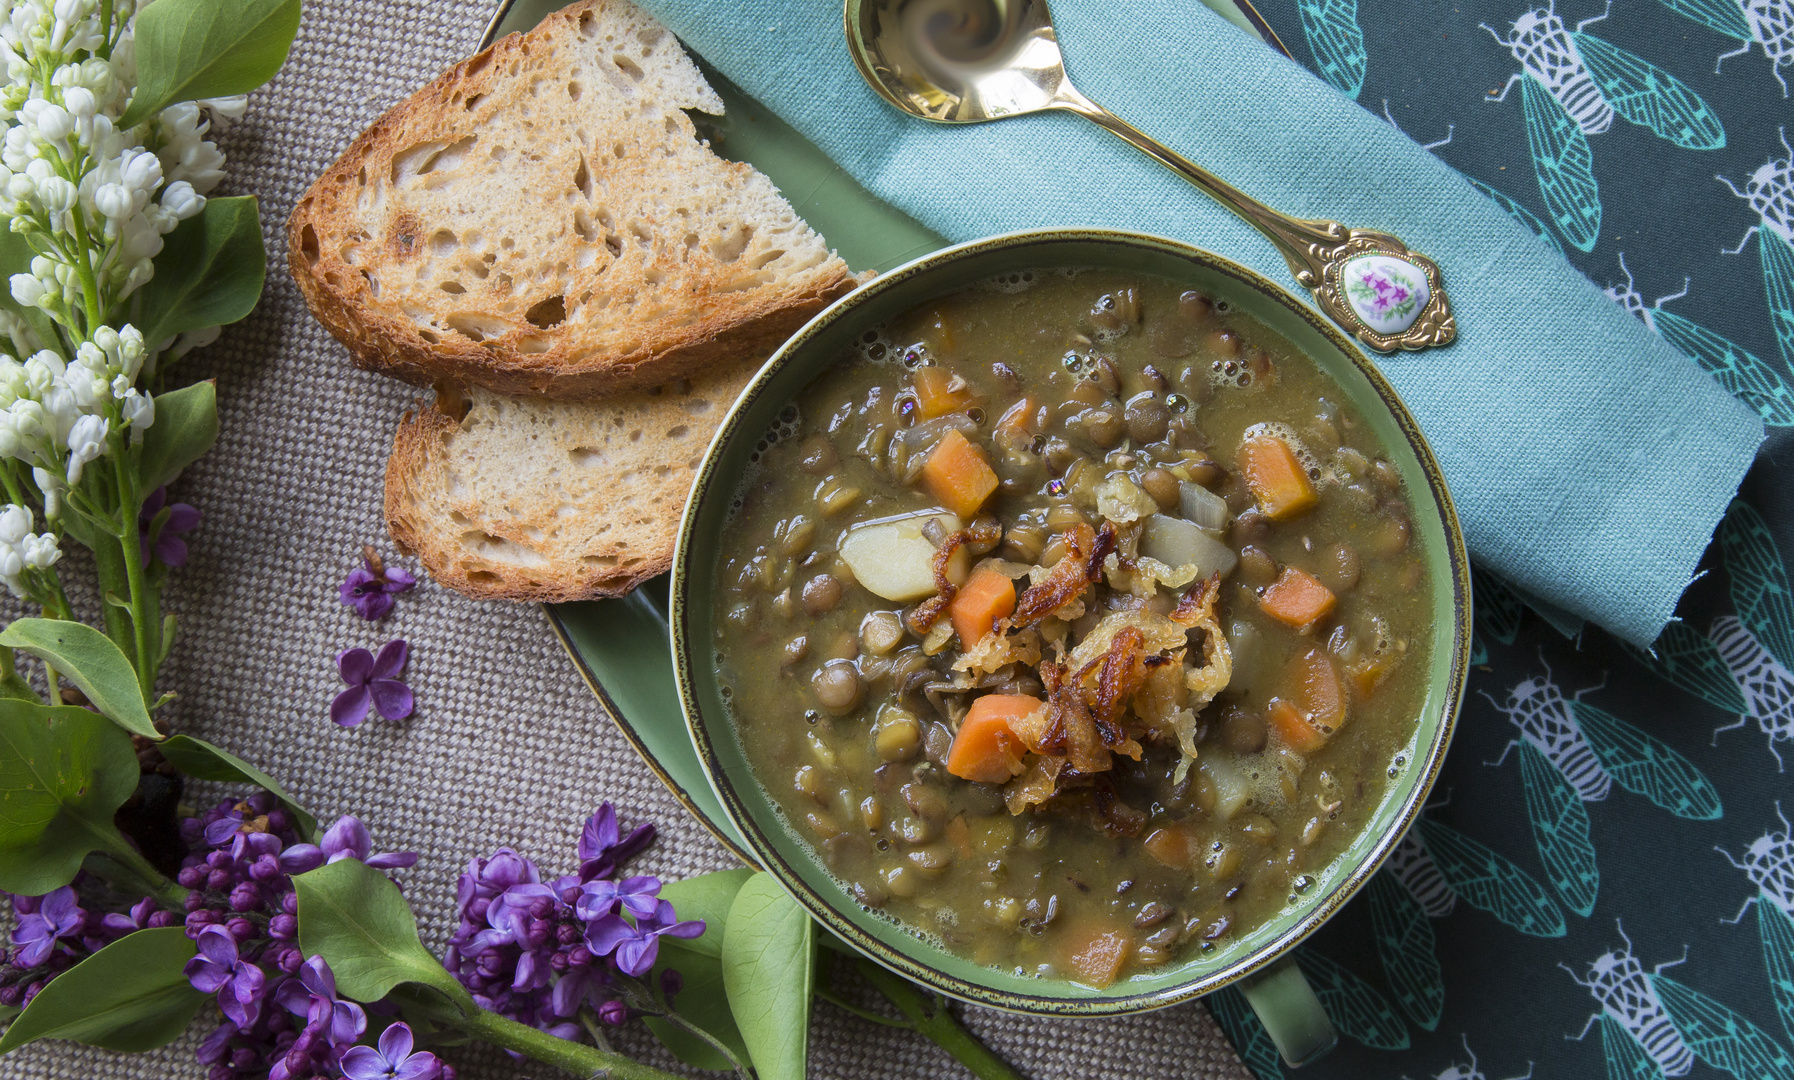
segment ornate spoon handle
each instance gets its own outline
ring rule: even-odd
[[[1449,345],[1456,337],[1456,323],[1435,261],[1409,249],[1399,238],[1381,231],[1348,228],[1335,221],[1297,219],[1270,208],[1086,98],[1067,83],[1061,85],[1053,106],[1083,115],[1174,170],[1266,236],[1280,250],[1297,282],[1310,290],[1321,309],[1350,334],[1380,353]]]

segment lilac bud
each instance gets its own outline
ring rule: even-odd
[[[580,927],[570,923],[563,923],[558,926],[556,933],[556,939],[561,946],[571,946],[577,944],[581,939],[582,932]]]
[[[572,949],[568,954],[569,964],[575,968],[590,965],[593,959],[591,952],[581,944]]]
[[[218,921],[219,915],[210,909],[200,908],[189,913],[183,922],[191,930],[200,930]]]
[[[195,912],[203,908],[206,902],[204,896],[197,892],[191,892],[183,899],[183,905],[188,912]]]
[[[227,869],[231,866],[232,860],[228,852],[220,850],[216,850],[207,854],[205,862],[208,866],[216,870]]]
[[[207,869],[202,865],[187,866],[180,870],[177,876],[177,881],[183,888],[194,889],[201,887],[205,882],[207,877]]]
[[[554,912],[554,902],[547,896],[538,896],[532,900],[528,910],[530,916],[535,920],[543,920]]]
[[[443,1062],[439,1075],[438,1080],[458,1080],[458,1072],[450,1065]]]
[[[278,958],[277,965],[282,971],[290,975],[298,972],[303,965],[305,959],[299,949],[289,946]]]
[[[284,914],[296,915],[298,905],[296,891],[288,891],[281,898],[280,905],[280,909]]]
[[[302,1071],[320,1037],[320,1030],[308,1025],[294,1040],[287,1056],[290,1063],[297,1059],[297,1064],[291,1066],[297,1071]]]
[[[261,906],[263,899],[261,890],[253,881],[242,881],[232,889],[229,902],[232,910],[239,912],[245,912],[253,910]]]
[[[0,989],[0,1004],[9,1007],[17,1007],[22,997],[22,988],[17,985],[10,985]]]
[[[241,917],[232,919],[225,924],[226,928],[239,943],[247,942],[258,936],[256,927],[250,920]]]
[[[263,854],[256,859],[249,869],[249,875],[254,881],[265,883],[274,881],[282,875],[282,871],[277,856],[270,854]]]
[[[287,941],[293,940],[296,936],[297,930],[297,921],[294,916],[282,914],[273,917],[269,922],[268,931],[270,936],[280,940]]]
[[[621,1000],[611,999],[601,1004],[598,1011],[598,1015],[603,1022],[612,1026],[619,1026],[626,1022],[628,1015],[628,1009]]]
[[[230,1063],[233,1068],[240,1071],[249,1070],[256,1062],[257,1055],[254,1050],[247,1047],[241,1047],[231,1052]]]
[[[158,911],[149,915],[146,921],[147,928],[163,928],[176,925],[180,921],[174,913],[166,911]]]
[[[214,869],[209,873],[206,886],[209,891],[222,892],[230,888],[234,881],[234,876],[229,870],[221,869]]]
[[[248,811],[246,815],[252,817],[266,814],[273,809],[275,802],[274,796],[265,790],[257,790],[245,801]]]
[[[558,973],[563,973],[568,970],[569,964],[569,958],[566,953],[557,951],[550,958],[550,965],[553,970]]]
[[[660,986],[663,994],[669,1000],[683,989],[684,985],[683,977],[676,969],[668,968],[661,973],[660,980]]]
[[[267,812],[269,831],[275,833],[285,833],[293,827],[293,821],[291,815],[283,808],[276,807]]]
[[[34,914],[38,912],[42,901],[42,897],[13,895],[13,904],[16,914],[21,915]]]
[[[24,990],[22,1000],[22,1004],[28,1006],[35,997],[42,989],[45,984],[45,980],[40,979],[29,984]]]

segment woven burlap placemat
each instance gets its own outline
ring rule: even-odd
[[[493,8],[488,0],[309,1],[290,61],[270,85],[252,96],[250,114],[219,138],[230,159],[225,194],[259,194],[271,273],[258,312],[186,363],[218,382],[222,432],[218,447],[177,482],[176,495],[204,512],[187,567],[175,573],[167,598],[182,631],[162,680],[181,695],[170,711],[175,727],[214,741],[264,767],[323,819],[354,812],[371,826],[379,850],[417,850],[423,859],[401,877],[430,945],[438,949],[453,926],[455,879],[469,858],[511,844],[555,874],[569,871],[578,825],[605,798],[616,802],[625,821],[655,820],[661,837],[637,866],[673,878],[729,866],[734,860],[669,796],[603,714],[534,606],[473,602],[424,580],[385,623],[365,624],[338,601],[336,587],[370,541],[391,556],[380,513],[385,461],[396,422],[417,391],[352,368],[345,352],[312,320],[285,272],[283,221],[306,186],[381,112],[474,48]],[[1032,1078],[1249,1078],[1204,1008],[1187,1005],[1137,1017],[1083,1022],[1032,1019],[967,1006],[966,1023]],[[874,1025],[819,1003],[812,1022],[811,1076],[848,1078],[964,1076],[957,1064],[920,1036]],[[410,720],[339,730],[326,715],[339,683],[332,657],[350,645],[374,647],[397,635],[412,642],[406,678],[417,694],[418,710]],[[122,1055],[42,1042],[0,1060],[2,1079],[204,1078],[192,1051],[210,1024],[197,1022],[187,1038],[152,1054]],[[554,1071],[487,1052],[449,1051],[468,1080],[555,1075]],[[626,1049],[659,1065],[677,1065],[638,1031],[622,1039]],[[80,560],[71,558],[70,580],[82,579]]]

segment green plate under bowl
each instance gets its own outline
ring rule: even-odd
[[[623,599],[544,606],[552,627],[601,706],[656,775],[703,825],[744,861],[754,861],[709,788],[692,747],[678,703],[668,629],[666,580],[660,577]],[[886,271],[948,244],[946,240],[868,192],[813,144],[695,56],[725,105],[724,116],[691,115],[721,157],[749,163],[768,176],[801,216],[856,270]],[[481,42],[482,49],[503,34],[526,31],[564,5],[564,0],[502,0]],[[1202,0],[1242,31],[1242,47],[1256,47],[1250,34],[1286,55],[1287,51],[1247,0]]]

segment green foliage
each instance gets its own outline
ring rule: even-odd
[[[100,950],[53,980],[34,998],[0,1038],[0,1055],[39,1039],[58,1038],[115,1051],[142,1052],[178,1039],[208,996],[191,987],[183,966],[196,955],[196,948],[180,926],[135,931]]]
[[[128,735],[101,716],[84,708],[43,706],[13,699],[0,699],[0,806],[4,806],[4,828],[0,830],[0,890],[26,895],[42,895],[71,881],[89,852],[123,849],[126,843],[113,824],[113,814],[137,788],[140,770]]]
[[[299,945],[305,956],[321,955],[334,973],[340,993],[362,1002],[375,1002],[401,983],[417,983],[440,991],[467,1010],[475,1007],[464,989],[420,942],[414,915],[396,886],[383,873],[351,858],[334,862],[293,878],[298,898]]]
[[[743,884],[755,875],[753,870],[741,868],[702,875],[664,885],[659,896],[671,902],[682,920],[704,920],[706,933],[693,940],[662,938],[659,959],[648,981],[657,988],[662,971],[676,968],[685,985],[672,1004],[683,1018],[720,1041],[745,1062],[751,1057],[732,1013],[724,984],[721,956],[729,910]],[[717,1071],[732,1068],[727,1059],[701,1038],[664,1019],[648,1016],[644,1021],[654,1035],[683,1063]]]
[[[163,756],[184,773],[198,779],[229,783],[249,783],[270,791],[294,817],[303,839],[309,840],[316,835],[318,823],[315,818],[296,803],[272,777],[243,760],[204,740],[182,734],[171,737],[158,747]]]
[[[743,883],[731,904],[722,944],[721,960],[723,980],[731,1011],[761,1080],[804,1080],[809,1020],[815,965],[814,925],[806,911],[786,894],[776,880],[762,871]]]
[[[215,383],[208,380],[156,395],[155,400],[156,421],[146,432],[140,451],[140,488],[146,494],[174,480],[185,467],[209,451],[216,442],[219,430]]]
[[[137,672],[118,645],[101,632],[81,623],[56,619],[24,618],[13,621],[0,635],[0,646],[21,650],[55,666],[58,672],[76,686],[100,712],[126,730],[154,741],[162,738],[151,721],[138,681]]]
[[[130,106],[117,125],[120,129],[134,127],[169,105],[191,100],[244,94],[268,82],[284,63],[300,21],[301,0],[235,0],[226,4],[211,0],[162,0],[139,13],[134,27],[138,88]]]
[[[263,290],[267,258],[262,238],[257,200],[251,196],[208,199],[201,213],[184,221],[166,237],[164,249],[155,259],[155,276],[141,289],[142,330],[146,344],[152,348],[168,338],[193,329],[236,322],[251,313]]]

